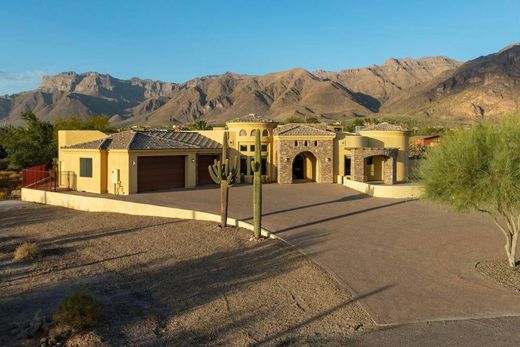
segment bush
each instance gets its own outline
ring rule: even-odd
[[[59,309],[53,316],[53,320],[57,323],[67,326],[77,331],[83,330],[87,328],[95,326],[98,321],[101,317],[102,304],[99,302],[94,300],[90,294],[77,293],[64,299],[60,305]]]
[[[39,247],[36,243],[32,242],[25,242],[17,247],[15,250],[14,255],[14,260],[30,260],[35,259],[41,257],[41,251]]]

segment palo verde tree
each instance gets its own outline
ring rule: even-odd
[[[253,215],[254,237],[258,240],[261,236],[261,228],[262,206],[262,186],[261,169],[262,165],[261,160],[261,151],[260,134],[260,130],[256,128],[255,137],[255,152],[254,159],[251,163],[252,171],[254,175],[253,180]]]
[[[449,206],[458,211],[480,211],[488,214],[505,238],[505,249],[509,265],[513,268],[516,264],[516,252],[520,226],[520,117],[508,117],[498,122],[486,122],[468,129],[458,129],[447,135],[440,144],[430,149],[419,169],[419,177],[424,187],[424,197]]]
[[[237,161],[235,156],[235,161],[233,165],[230,165],[228,157],[228,142],[227,131],[224,131],[223,137],[222,154],[220,160],[215,159],[214,164],[209,166],[208,167],[209,173],[212,179],[215,183],[220,184],[221,196],[221,227],[223,228],[227,226],[228,202],[228,195],[229,187],[236,182],[238,174]]]

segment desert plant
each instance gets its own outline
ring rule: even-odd
[[[505,237],[505,249],[509,265],[513,268],[516,264],[516,250],[520,227],[520,141],[520,117],[508,117],[498,122],[486,122],[468,129],[457,129],[447,135],[440,144],[427,151],[425,158],[419,167],[419,176],[424,188],[424,196],[434,201],[448,205],[458,211],[477,210],[488,214]]]
[[[261,236],[261,228],[262,206],[262,189],[261,166],[262,168],[261,156],[260,131],[258,128],[255,133],[255,152],[254,159],[251,163],[252,170],[254,175],[253,182],[253,215],[254,237],[258,240]]]
[[[94,299],[90,294],[80,293],[76,293],[64,299],[61,303],[58,310],[54,313],[53,318],[54,322],[60,324],[67,326],[77,331],[83,330],[87,328],[95,326],[101,317],[102,304]]]
[[[230,165],[228,157],[228,142],[227,131],[224,131],[223,136],[222,154],[219,160],[215,159],[214,164],[209,166],[208,167],[209,173],[212,179],[215,183],[220,184],[221,196],[221,227],[223,228],[227,226],[228,202],[228,197],[229,187],[236,182],[238,174],[237,161],[235,156],[235,161],[233,165]]]
[[[17,246],[14,252],[13,259],[18,261],[19,260],[30,260],[35,259],[41,257],[41,251],[39,247],[36,243],[32,242],[25,242],[18,246]]]

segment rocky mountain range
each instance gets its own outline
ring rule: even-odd
[[[312,72],[299,68],[258,76],[229,73],[198,78],[182,83],[174,83],[137,79],[124,80],[95,72],[82,73],[66,72],[53,76],[44,76],[40,85],[36,90],[0,97],[0,119],[10,123],[18,123],[20,112],[33,111],[41,118],[50,121],[70,115],[83,117],[103,113],[110,115],[113,122],[120,125],[138,124],[161,125],[186,123],[201,119],[213,123],[221,123],[242,114],[257,113],[279,120],[294,116],[302,117],[313,116],[323,120],[340,120],[354,116],[404,115],[418,117],[471,120],[519,109],[520,83],[520,45],[512,45],[496,53],[463,63],[446,57],[431,57],[416,59],[390,59],[382,65],[336,72],[319,70]]]

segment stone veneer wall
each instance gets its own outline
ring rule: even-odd
[[[365,158],[376,156],[383,156],[387,157],[384,163],[383,180],[385,184],[392,184],[396,183],[396,162],[398,151],[396,148],[353,148],[351,151],[352,155],[351,162],[351,179],[355,181],[364,182],[365,180]]]
[[[294,158],[299,154],[303,152],[308,152],[313,154],[317,159],[317,183],[333,183],[333,140],[307,140],[307,146],[305,146],[305,140],[288,140],[280,139],[276,141],[277,163],[277,182],[283,184],[288,184],[292,183],[292,166]],[[314,141],[317,141],[317,146],[314,146]],[[295,141],[299,144],[295,147]]]

